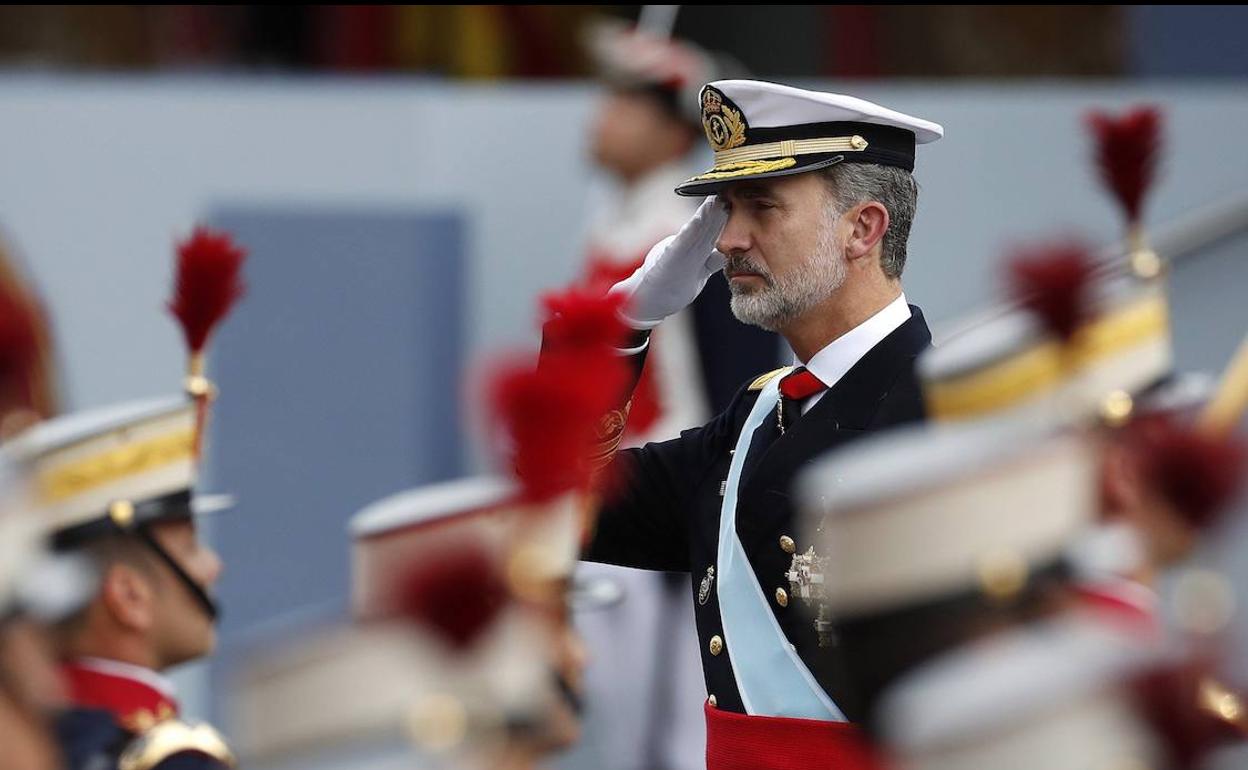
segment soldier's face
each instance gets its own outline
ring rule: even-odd
[[[690,130],[670,115],[651,96],[622,90],[612,90],[600,102],[591,130],[590,145],[594,162],[603,169],[626,179],[633,179],[688,152],[695,138]]]
[[[570,577],[550,587],[552,600],[539,610],[542,622],[548,635],[546,647],[549,653],[552,678],[550,691],[546,695],[549,703],[546,714],[545,727],[535,739],[539,754],[548,754],[569,748],[579,740],[581,732],[581,711],[584,694],[584,672],[588,662],[588,656],[583,642],[573,623],[567,598],[571,584]]]
[[[729,219],[716,245],[726,258],[725,272],[732,295],[732,310],[739,320],[778,332],[831,297],[845,282],[847,271],[843,245],[850,229],[844,218],[836,213],[830,192],[817,173],[802,174],[730,184],[719,196],[729,206]]]
[[[169,666],[204,656],[213,650],[216,638],[213,622],[195,598],[171,570],[162,569],[161,584],[155,596],[157,606],[153,615],[153,640],[163,666]],[[199,539],[193,521],[162,522],[154,526],[152,532],[159,543],[193,580],[205,589],[211,589],[221,575],[222,566],[219,557]]]
[[[559,693],[553,710],[551,731],[553,750],[565,749],[575,744],[581,736],[581,711],[584,694],[584,672],[588,659],[583,640],[570,624],[558,631],[554,643],[555,671]]]

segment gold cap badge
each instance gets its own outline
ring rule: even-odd
[[[715,151],[722,151],[737,147],[746,142],[747,124],[742,114],[723,93],[712,87],[708,86],[703,89],[701,97],[702,113],[702,122],[709,143]]]

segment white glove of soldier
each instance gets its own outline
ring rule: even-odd
[[[712,195],[704,201],[692,217],[676,234],[661,241],[650,250],[641,266],[631,276],[611,287],[611,295],[622,294],[628,298],[624,310],[624,321],[636,330],[651,330],[668,316],[680,311],[695,300],[711,275],[722,269],[725,263],[724,256],[715,250],[715,245],[728,219],[727,206]]]

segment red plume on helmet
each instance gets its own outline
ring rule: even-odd
[[[1103,184],[1110,190],[1123,210],[1129,225],[1136,225],[1140,222],[1143,204],[1155,177],[1157,157],[1161,142],[1161,113],[1156,107],[1144,106],[1130,110],[1118,118],[1101,111],[1091,111],[1087,117],[1087,123],[1096,140],[1095,156]]]
[[[1089,291],[1093,270],[1092,261],[1085,247],[1071,241],[1018,249],[1008,262],[1008,274],[1010,291],[1015,300],[1031,311],[1055,334],[1068,341],[1091,313]]]
[[[430,559],[414,565],[398,584],[398,605],[405,617],[429,629],[454,651],[465,651],[473,647],[495,621],[510,599],[507,583],[494,558],[477,543],[463,542]]]
[[[1218,516],[1235,498],[1242,486],[1245,461],[1248,456],[1248,449],[1238,437],[1230,434],[1216,435],[1181,422],[1174,416],[1164,413],[1153,413],[1140,416],[1128,426],[1128,444],[1136,454],[1141,476],[1190,526],[1203,529],[1216,521]]]
[[[8,286],[0,285],[0,417],[5,417],[31,407],[35,399],[32,390],[41,362],[41,343],[38,319],[30,302]]]
[[[191,237],[177,245],[178,262],[173,295],[168,304],[169,311],[180,321],[188,348],[192,356],[201,354],[211,333],[243,294],[245,289],[241,281],[241,267],[247,252],[232,241],[230,235],[200,227],[195,229]]]
[[[628,334],[628,330],[618,317],[624,302],[624,297],[604,295],[594,291],[572,287],[564,291],[543,296],[541,302],[544,317],[543,332],[544,352],[567,353],[578,356],[599,356],[607,354],[622,346]]]
[[[198,402],[196,441],[198,447],[201,441],[206,420],[207,403],[212,397],[212,387],[205,377],[204,351],[210,336],[245,291],[241,278],[241,269],[246,253],[228,234],[197,227],[190,238],[177,245],[177,265],[172,297],[168,303],[168,309],[180,323],[189,352],[187,390]]]
[[[537,367],[527,362],[513,362],[497,368],[491,380],[489,392],[493,420],[505,436],[524,495],[529,501],[545,501],[573,489],[587,489],[594,475],[591,460],[600,420],[612,409],[627,386],[628,368],[616,351],[628,333],[618,316],[620,299],[575,289],[543,297],[544,325],[544,347]]]

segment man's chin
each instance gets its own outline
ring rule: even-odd
[[[742,323],[758,327],[768,331],[777,332],[781,325],[780,320],[773,314],[764,311],[749,301],[752,298],[743,294],[733,296],[730,306],[731,311],[735,318]]]
[[[187,641],[166,663],[166,667],[170,667],[193,662],[211,655],[215,651],[217,644],[217,638],[214,628],[196,639]]]

